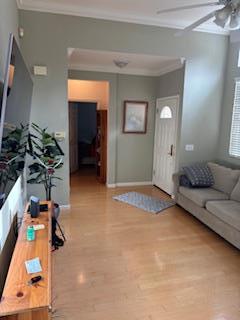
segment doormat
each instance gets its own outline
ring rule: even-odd
[[[176,204],[172,201],[167,201],[156,198],[149,196],[136,192],[130,192],[116,196],[113,197],[113,199],[118,201],[123,202],[143,210],[148,212],[157,214],[168,208],[169,208],[175,205]]]

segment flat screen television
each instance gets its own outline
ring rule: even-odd
[[[21,174],[25,166],[26,150],[27,144],[28,130],[30,118],[31,105],[33,86],[32,80],[14,36],[11,34],[10,36],[5,75],[4,82],[0,87],[0,170],[0,209],[16,181]]]

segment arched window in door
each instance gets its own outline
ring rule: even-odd
[[[171,119],[173,117],[171,108],[169,106],[165,106],[161,111],[160,118],[163,119]]]

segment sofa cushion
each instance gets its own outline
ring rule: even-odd
[[[239,179],[231,194],[231,200],[234,200],[240,202],[240,177]]]
[[[213,214],[221,220],[235,228],[240,231],[240,203],[236,201],[229,200],[227,201],[211,201],[207,202],[206,206],[207,210]]]
[[[184,187],[181,186],[179,189],[179,192],[186,197],[192,201],[196,204],[201,207],[205,207],[207,201],[212,200],[225,200],[229,199],[229,196],[223,193],[212,188],[197,188],[191,189]]]
[[[185,174],[191,183],[192,187],[211,187],[214,183],[214,181],[212,173],[209,167],[205,164],[194,164],[194,165],[183,167],[183,170]]]
[[[227,194],[230,195],[238,180],[240,176],[240,170],[233,170],[233,169],[222,166],[215,163],[209,162],[208,165],[213,175],[214,180],[214,184],[212,187],[217,190]]]

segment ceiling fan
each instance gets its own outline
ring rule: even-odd
[[[204,17],[195,22],[182,30],[175,35],[180,36],[194,29],[210,19],[215,18],[213,22],[222,28],[225,28],[225,26],[228,26],[230,30],[235,30],[240,29],[240,0],[220,0],[214,2],[197,4],[195,5],[191,5],[173,8],[162,10],[157,11],[157,14],[159,14],[171,12],[197,8],[211,6],[222,6],[222,8],[213,11]]]

